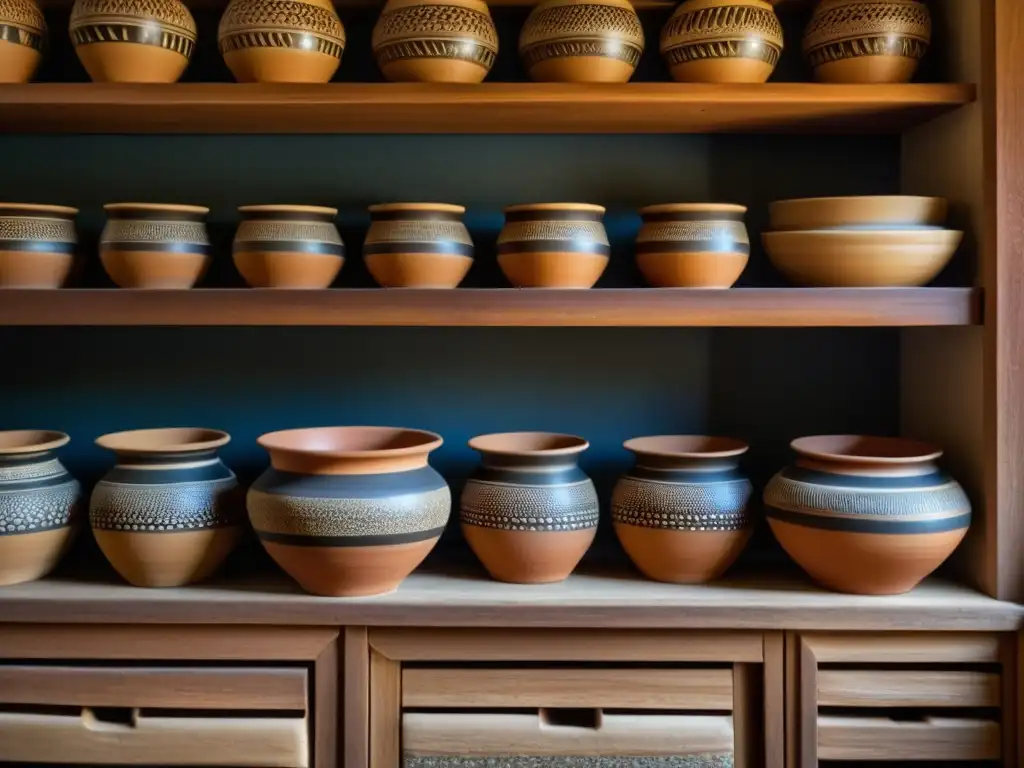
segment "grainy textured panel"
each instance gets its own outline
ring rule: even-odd
[[[398,768],[400,760],[401,716],[401,669],[399,663],[375,651],[370,652],[370,697],[369,724],[370,764],[371,768]]]
[[[803,636],[803,642],[813,651],[813,656],[819,664],[833,662],[860,662],[881,664],[932,663],[975,663],[998,662],[1000,658],[1000,638],[997,634],[929,633],[901,634],[893,633],[869,635],[849,634],[809,634]]]
[[[341,695],[339,688],[340,664],[339,655],[339,644],[337,639],[327,645],[315,660],[313,676],[315,700],[313,710],[313,748],[314,768],[336,768],[338,764],[338,739],[341,728],[339,720],[338,706]]]
[[[640,757],[632,756],[596,757],[590,756],[568,757],[470,757],[448,756],[428,757],[408,756],[404,757],[404,768],[733,768],[734,762],[732,754],[670,757]]]
[[[785,637],[783,632],[766,632],[764,636],[763,691],[763,699],[761,703],[763,710],[763,719],[765,768],[784,768],[786,763],[785,743],[786,737],[785,711],[786,707],[786,676]]]
[[[823,716],[818,718],[818,733],[817,754],[819,760],[903,760],[965,761],[996,760],[1001,757],[1001,736],[999,723],[981,720],[930,718],[920,721],[897,721],[880,718],[866,718]]]
[[[950,671],[860,670],[854,671],[818,670],[818,705],[842,707],[999,707],[1001,699],[1000,675],[966,671]]]
[[[367,640],[367,631],[365,627],[347,627],[343,630],[344,646],[344,689],[342,707],[344,751],[344,759],[343,768],[368,768],[369,764],[368,750],[369,746],[370,656]]]

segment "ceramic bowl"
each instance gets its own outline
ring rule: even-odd
[[[941,227],[946,219],[948,207],[947,199],[934,197],[892,195],[894,196],[862,196],[809,198],[786,200],[771,203],[769,207],[770,222],[769,229],[775,231],[820,230],[842,228],[904,229],[918,227]]]
[[[100,258],[106,272],[119,287],[135,289],[190,289],[205,274],[210,258],[210,245],[204,220],[209,208],[189,205],[140,203],[116,203],[104,206],[108,219],[100,237]]]
[[[232,249],[235,266],[249,285],[255,288],[321,289],[329,287],[343,266],[345,253],[344,245],[334,223],[337,209],[324,207],[288,205],[257,205],[238,208],[242,219],[235,236]]]
[[[60,288],[66,281],[73,266],[77,239],[74,220],[79,210],[62,206],[8,203],[0,203],[0,288]]]

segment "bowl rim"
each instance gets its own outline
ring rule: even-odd
[[[568,203],[549,202],[545,203],[533,203],[517,204],[505,207],[504,214],[533,211],[565,211],[586,212],[603,214],[607,211],[605,207],[597,204],[585,203]]]
[[[221,430],[203,427],[162,427],[127,430],[104,434],[95,439],[95,444],[119,454],[176,453],[188,453],[206,451],[222,447],[230,442],[231,438],[229,434]],[[139,444],[140,438],[144,441],[146,437],[155,438],[163,435],[168,437],[189,432],[194,433],[194,439],[183,439],[165,444],[148,446]]]
[[[261,204],[257,205],[250,205],[238,206],[238,213],[273,213],[278,212],[318,214],[336,216],[338,212],[337,208],[323,206],[303,205],[275,204]]]
[[[183,204],[143,203],[127,202],[118,202],[103,205],[105,212],[112,213],[136,211],[192,214],[205,215],[209,213],[210,208],[202,206]]]
[[[792,204],[819,204],[856,201],[869,201],[880,202],[897,200],[922,202],[927,201],[932,201],[948,205],[948,198],[935,196],[913,195],[851,195],[847,196],[834,196],[791,198],[769,202],[769,206],[778,206]]]
[[[269,452],[275,451],[313,456],[337,458],[381,458],[407,456],[428,453],[440,447],[443,443],[443,437],[435,432],[413,428],[376,425],[339,425],[331,426],[302,427],[271,431],[259,436],[255,442]],[[320,432],[329,433],[356,432],[371,431],[381,433],[406,433],[418,435],[422,440],[416,444],[399,448],[358,449],[306,448],[280,442],[281,438],[302,433]]]
[[[75,216],[80,212],[78,208],[68,206],[32,203],[0,203],[0,210],[30,213],[49,213],[67,217],[71,217]]]
[[[543,431],[516,431],[489,433],[475,436],[468,441],[469,447],[482,453],[518,456],[568,456],[581,453],[590,447],[590,443],[584,438],[574,434]],[[525,441],[531,438],[540,439],[562,440],[570,444],[561,447],[553,448],[539,448],[535,449],[518,447],[503,448],[492,444],[503,439],[518,438]]]
[[[775,236],[851,237],[855,239],[863,239],[869,237],[913,236],[935,240],[946,240],[956,238],[962,238],[964,234],[963,230],[934,227],[902,227],[895,226],[891,228],[871,229],[851,229],[843,228],[796,230],[779,230],[765,231],[761,233],[763,238],[778,238]]]
[[[61,431],[55,430],[13,429],[11,430],[0,430],[0,456],[10,456],[37,453],[54,450],[67,445],[70,441],[69,435]],[[25,442],[19,445],[3,445],[5,438],[17,439],[19,437],[34,438],[33,442]]]
[[[623,442],[622,447],[637,454],[669,458],[727,458],[741,456],[749,450],[749,442],[733,437],[698,434],[661,434],[635,437]],[[666,443],[673,441],[692,441],[695,445],[702,441],[707,442],[714,449],[702,450],[697,447],[678,449],[667,446],[658,446],[655,441]]]
[[[642,216],[650,214],[684,212],[747,213],[748,206],[732,203],[662,203],[649,205],[639,209],[638,213]]]
[[[844,434],[824,434],[799,437],[791,441],[790,446],[793,451],[803,457],[856,464],[879,464],[898,465],[913,464],[936,460],[944,454],[942,449],[930,443],[909,438],[885,436]],[[846,440],[851,442],[866,441],[891,446],[895,455],[881,456],[830,450],[815,446],[817,442]]]

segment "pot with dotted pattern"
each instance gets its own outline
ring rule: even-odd
[[[344,264],[345,248],[334,221],[338,209],[324,207],[281,205],[257,205],[238,208],[242,218],[233,242],[233,259],[236,267],[252,288],[325,289],[331,285]]]
[[[206,272],[210,259],[210,246],[205,221],[209,208],[186,205],[134,203],[117,203],[104,205],[108,218],[100,239],[100,259],[107,274],[121,288],[144,289],[190,289]]]
[[[680,583],[707,582],[723,574],[737,558],[750,538],[754,522],[749,506],[753,485],[739,470],[740,457],[749,449],[746,443],[728,438],[684,435],[636,437],[625,442],[624,447],[636,455],[636,466],[618,480],[612,495],[612,516],[614,528],[621,544],[635,565],[648,577],[660,581]]]
[[[75,224],[77,209],[62,206],[8,203],[0,203],[0,288],[60,288],[66,281],[73,268],[77,239]]]
[[[484,435],[473,438],[468,445],[482,454],[482,464],[468,480],[461,495],[460,514],[462,531],[470,547],[494,579],[514,583],[549,583],[562,581],[574,570],[594,539],[599,518],[598,498],[592,481],[578,466],[578,456],[590,446],[586,440],[576,436],[541,432],[517,432]]]
[[[602,219],[605,209],[600,205],[569,203],[542,203],[512,206],[505,209],[505,222],[497,242],[499,267],[515,287],[541,288],[592,288],[608,266],[611,249]]]
[[[438,541],[450,516],[451,493],[443,477],[428,464],[428,455],[442,445],[442,437],[431,432],[389,427],[327,427],[278,431],[263,435],[257,440],[270,454],[271,466],[254,482],[247,495],[248,516],[267,553],[309,593],[333,596],[364,596],[392,592],[423,560]]]
[[[393,203],[370,206],[371,223],[362,252],[368,269],[382,288],[455,288],[463,280],[473,263],[474,245],[463,220],[464,206],[435,203]]]
[[[749,236],[744,223],[745,206],[731,204],[661,204],[640,209],[643,222],[636,241],[636,263],[647,280],[653,287],[729,288],[738,280],[748,261],[750,249]]]
[[[218,458],[217,450],[229,442],[230,436],[218,430],[194,428],[163,428],[128,431],[103,435],[95,443],[116,453],[116,465],[95,485],[90,502],[90,523],[97,542],[109,562],[125,579],[136,586],[159,587],[178,586],[206,579],[219,567],[235,545],[245,516],[236,475]]]
[[[0,0],[0,83],[24,83],[31,80],[37,68],[48,41],[48,31],[44,16],[36,3],[31,0]]]

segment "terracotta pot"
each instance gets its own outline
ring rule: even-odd
[[[605,209],[599,205],[564,203],[545,203],[512,206],[505,209],[505,224],[497,240],[499,266],[512,284],[518,287],[547,288],[592,288],[607,267],[611,250],[602,219]]]
[[[242,218],[233,242],[233,258],[236,268],[252,288],[325,289],[333,283],[344,263],[345,248],[334,222],[338,209],[312,206],[260,205],[239,207]]]
[[[363,249],[366,265],[378,284],[384,287],[431,288],[454,288],[464,279],[473,262],[474,246],[461,217],[465,210],[462,206],[443,204],[405,204],[397,203],[370,206],[371,224]]]
[[[521,31],[519,42],[519,53],[530,78],[536,81],[610,83],[624,83],[629,80],[638,64],[644,48],[643,30],[638,16],[629,0],[545,0],[534,7]]]
[[[220,21],[218,31],[219,49],[227,65],[238,82],[323,83],[330,81],[339,66],[346,42],[345,30],[330,0],[231,0]]]
[[[77,55],[94,82],[173,83],[180,78],[187,66],[196,45],[197,31],[193,16],[180,0],[75,0],[70,17],[69,30]]]
[[[104,269],[112,280],[121,288],[164,289],[190,289],[206,272],[210,259],[210,246],[204,220],[209,208],[186,205],[132,203],[118,203],[104,206],[109,216],[100,238],[100,256]]]
[[[836,83],[898,83],[910,81],[928,49],[931,37],[931,17],[927,6],[917,0],[822,0],[816,7],[803,38],[803,52],[818,81]]]
[[[480,0],[388,0],[373,30],[372,45],[376,61],[386,79],[394,81],[481,83],[493,65],[498,51],[498,35],[486,3]]]
[[[897,594],[911,590],[949,557],[966,534],[971,515],[969,499],[957,482],[939,470],[936,462],[943,452],[931,445],[903,439],[840,435],[799,438],[791,444],[798,457],[794,465],[775,475],[764,491],[764,501],[770,526],[783,548],[812,578],[833,590],[863,594]]]
[[[637,264],[649,283],[656,287],[729,288],[737,281],[748,261],[750,249],[749,238],[744,222],[745,206],[725,204],[666,204],[646,207],[639,211],[643,221],[636,243]]]
[[[59,206],[7,203],[0,203],[0,288],[59,288],[65,283],[72,268],[77,241],[74,219],[78,212],[75,208]]]
[[[69,442],[69,437],[61,432],[28,430],[0,431],[0,587],[39,579],[49,573],[56,565],[69,546],[78,526],[80,515],[81,489],[79,484],[67,471],[53,452]]]
[[[33,0],[6,0],[0,9],[0,83],[26,83],[32,79],[48,41],[48,31],[44,16]]]
[[[90,521],[95,538],[110,564],[132,585],[147,587],[172,587],[200,581],[214,573],[236,544],[244,517],[243,504],[235,474],[221,462],[216,451],[231,440],[226,433],[210,429],[182,428],[136,430],[109,434],[96,439],[97,445],[116,452],[116,465],[95,485],[90,502]]]
[[[762,0],[685,0],[677,8],[661,33],[660,50],[672,77],[681,82],[744,83],[762,83],[768,80],[779,60],[783,49],[783,30],[772,6]]]
[[[618,539],[634,564],[650,579],[678,583],[699,583],[718,578],[733,564],[749,540],[755,522],[747,506],[753,491],[751,483],[739,470],[740,457],[749,449],[746,443],[726,438],[698,436],[658,436],[637,438],[625,442],[624,447],[636,454],[636,466],[618,481],[612,495],[612,519]]]
[[[578,456],[590,446],[584,439],[575,436],[538,432],[488,434],[473,438],[468,445],[482,454],[482,464],[468,480],[461,495],[460,512],[462,531],[470,547],[493,578],[506,582],[532,584],[559,582],[567,578],[585,554],[594,538],[599,518],[598,499],[592,481],[578,466]]]
[[[375,595],[393,591],[425,558],[441,536],[450,514],[451,493],[443,478],[428,463],[429,454],[443,443],[441,437],[431,432],[387,427],[328,427],[286,430],[262,435],[257,442],[270,453],[271,466],[250,488],[247,499],[250,520],[268,554],[309,593],[333,596]]]
[[[785,231],[831,229],[905,229],[921,227],[941,227],[946,220],[948,204],[944,198],[913,196],[855,196],[794,199],[772,202],[769,207],[770,230]]]

